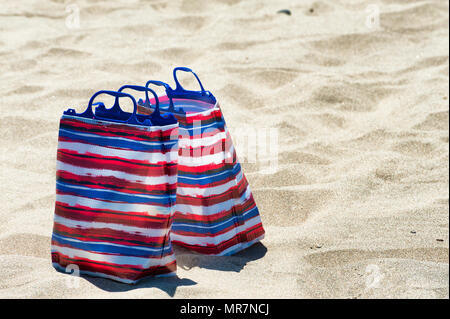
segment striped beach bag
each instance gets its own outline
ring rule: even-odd
[[[205,90],[198,77],[191,69],[180,67],[174,69],[173,74],[176,85],[175,90],[162,81],[148,81],[146,87],[152,84],[165,87],[166,95],[159,97],[159,107],[154,107],[155,100],[138,101],[138,112],[144,114],[152,114],[154,109],[173,113],[179,122],[179,138],[178,179],[176,205],[174,220],[172,225],[171,238],[173,243],[203,254],[214,255],[231,255],[261,240],[265,236],[259,213],[246,178],[242,171],[219,105],[211,92]],[[200,91],[188,91],[181,86],[176,75],[177,71],[192,72],[200,85]]]
[[[174,116],[152,116],[138,115],[136,100],[127,93],[108,91],[98,91],[90,100],[86,112],[78,114],[72,109],[65,111],[60,121],[57,159],[56,200],[51,248],[52,264],[59,271],[78,270],[79,274],[107,278],[126,283],[134,283],[148,276],[162,276],[175,274],[176,262],[169,236],[175,205],[177,176],[178,138],[178,124]],[[102,103],[92,103],[100,93],[115,96],[115,105],[107,110]],[[121,110],[118,101],[121,97],[129,97],[133,102],[135,110],[131,113]],[[92,109],[93,105],[98,105],[94,113]]]

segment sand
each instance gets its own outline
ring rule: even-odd
[[[449,99],[449,21],[447,1],[254,1],[100,1],[12,1],[3,3],[0,10],[1,163],[0,198],[3,208],[0,212],[0,298],[243,298],[449,298],[449,292]],[[52,269],[49,252],[55,195],[55,168],[59,117],[68,106],[83,110],[92,93],[101,89],[115,90],[124,84],[143,84],[148,78],[172,82],[171,71],[174,66],[189,66],[195,70],[205,85],[219,100],[259,208],[267,234],[263,242],[233,257],[204,257],[177,248],[178,277],[170,279],[149,279],[134,287],[102,279],[82,278],[77,281]],[[247,148],[242,138],[242,127],[258,133],[273,129],[278,137],[278,156],[257,153],[257,163],[246,157]],[[195,82],[183,75],[187,87],[195,88]],[[272,159],[271,170],[266,171],[268,158]],[[276,13],[287,8],[293,14]],[[79,28],[74,13],[79,12]]]

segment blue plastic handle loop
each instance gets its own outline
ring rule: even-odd
[[[147,89],[150,84],[151,84],[164,87],[166,91],[166,93],[169,99],[169,109],[167,109],[171,112],[174,112],[174,106],[172,98],[168,93],[169,92],[171,88],[170,87],[167,83],[160,81],[152,80],[148,80],[145,86]],[[148,96],[147,99],[148,101]],[[159,113],[159,110],[158,111]]]
[[[173,71],[173,75],[176,86],[175,90],[178,91],[186,91],[181,85],[178,80],[176,75],[177,71],[180,71],[189,72],[193,74],[197,80],[200,86],[202,94],[206,94],[206,92],[199,78],[196,73],[192,71],[192,69],[185,67],[175,67]]]
[[[137,124],[142,124],[137,121],[136,115],[137,111],[137,105],[136,101],[132,95],[126,93],[113,91],[101,90],[97,92],[90,98],[87,109],[81,116],[85,117],[89,117],[97,119],[118,122],[122,123]],[[97,96],[102,95],[100,94],[105,94],[113,96],[117,99],[121,97],[127,97],[131,99],[133,103],[133,112],[128,120],[123,120],[107,118],[104,118],[94,114],[92,108],[93,102]],[[123,110],[120,111],[124,112]],[[94,103],[97,104],[99,103]],[[99,104],[102,105],[104,104]]]
[[[155,98],[156,104],[154,111],[148,116],[137,115],[138,118],[140,116],[146,118],[142,120],[144,120],[144,124],[148,121],[153,125],[168,125],[177,123],[176,118],[170,113],[163,115],[160,112],[160,105],[158,96],[156,92],[146,86],[128,85],[123,85],[119,90],[119,92],[125,89],[131,89],[139,91],[145,91],[146,97],[146,103],[149,103],[143,105],[150,107],[149,100],[148,92],[151,92]]]
[[[199,78],[196,73],[189,68],[185,67],[176,67],[173,71],[174,80],[176,85],[175,89],[170,88],[170,87],[166,89],[169,96],[173,98],[180,99],[191,99],[203,101],[207,103],[214,104],[216,103],[216,99],[210,91],[206,91],[203,86]],[[193,91],[184,89],[178,80],[176,75],[177,71],[189,72],[193,74],[197,80],[200,86],[201,91]]]
[[[148,92],[151,92],[155,98],[156,103],[155,112],[157,109],[159,114],[159,99],[157,93],[153,90],[147,87],[147,86],[127,85],[124,85],[120,88],[119,88],[118,92],[121,92],[126,89],[130,89],[138,91],[145,92],[146,98],[145,106],[150,107]]]

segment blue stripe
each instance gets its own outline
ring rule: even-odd
[[[259,215],[259,212],[256,206],[239,216],[234,215],[225,221],[221,221],[213,223],[202,223],[194,222],[190,225],[188,220],[186,223],[185,221],[181,222],[173,223],[172,227],[172,231],[177,232],[190,232],[202,234],[206,235],[209,234],[213,235],[231,226],[233,226],[236,220],[236,224],[238,220],[244,222],[254,217]]]
[[[90,135],[89,133],[82,133],[83,135],[79,134],[75,131],[71,131],[63,129],[60,129],[59,134],[61,136],[70,139],[75,142],[76,141],[102,146],[119,148],[131,150],[136,151],[161,151],[162,149],[167,150],[177,145],[177,141],[161,142],[150,142],[155,144],[154,145],[150,145],[137,141],[128,140],[116,138],[109,138],[94,134]]]
[[[178,176],[178,182],[187,184],[192,185],[206,185],[214,182],[223,180],[232,177],[236,176],[241,171],[241,167],[238,162],[232,169],[228,169],[216,175],[202,174],[203,175],[184,174]]]
[[[57,180],[56,185],[57,190],[66,193],[74,194],[80,196],[93,199],[113,201],[120,202],[130,203],[145,204],[157,204],[165,206],[174,203],[177,195],[152,195],[136,196],[136,194],[129,194],[121,193],[116,191],[108,190],[102,190],[79,186],[73,187],[74,185],[58,181]],[[153,198],[148,198],[151,196]]]
[[[72,248],[87,251],[89,252],[117,254],[122,256],[145,257],[157,257],[163,255],[168,255],[172,253],[172,249],[171,245],[163,247],[164,249],[161,247],[149,250],[143,249],[139,249],[139,247],[148,248],[150,247],[146,246],[116,246],[116,244],[112,245],[104,242],[85,242],[72,239],[74,238],[53,234],[51,239],[60,245],[66,245]]]

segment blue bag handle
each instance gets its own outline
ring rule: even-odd
[[[196,73],[192,71],[192,69],[185,67],[175,67],[173,71],[173,75],[176,86],[175,89],[169,88],[171,87],[166,88],[169,96],[177,98],[194,99],[203,101],[209,103],[216,104],[216,99],[210,91],[206,91],[203,86],[199,78]],[[177,71],[189,72],[193,74],[197,80],[200,86],[201,91],[192,91],[184,89],[178,80],[177,75],[176,76]]]
[[[143,105],[150,107],[149,98],[148,92],[150,91],[153,95],[155,98],[156,103],[155,112],[157,111],[157,114],[159,114],[159,99],[156,92],[146,86],[128,85],[123,85],[123,86],[119,88],[118,92],[122,92],[125,89],[130,89],[138,91],[145,92],[146,100],[145,104]]]
[[[152,80],[148,80],[145,86],[147,89],[150,83],[158,86],[163,86],[166,90],[166,95],[168,91],[169,90],[171,89],[169,85],[167,83],[160,81]],[[171,112],[173,112],[175,111],[172,98],[169,94],[168,96],[169,100],[169,109],[167,109]],[[148,97],[147,97],[147,101],[145,102],[146,104],[150,102],[148,102]],[[145,104],[143,105],[148,106],[150,105],[145,105]],[[159,108],[158,111],[159,113]]]
[[[87,109],[83,113],[77,114],[74,109],[69,109],[62,114],[67,115],[73,115],[86,118],[104,120],[122,123],[137,124],[143,124],[138,121],[136,116],[137,112],[137,104],[133,96],[129,94],[121,92],[111,91],[105,90],[101,90],[92,95],[89,101]],[[134,107],[133,112],[130,117],[126,120],[121,120],[117,118],[107,118],[101,117],[95,114],[92,110],[92,105],[99,105],[99,107],[104,108],[104,104],[102,102],[94,103],[93,102],[97,96],[102,94],[105,94],[113,96],[117,99],[121,97],[127,97],[131,99]],[[118,106],[120,112],[124,113],[129,114],[120,109],[120,106]]]
[[[159,108],[159,99],[157,93],[153,90],[147,87],[148,86],[127,85],[123,85],[119,90],[119,92],[125,89],[131,89],[139,91],[145,91],[146,99],[145,106],[150,107],[148,92],[150,91],[153,95],[155,97],[156,105],[154,110],[150,115],[150,117],[152,121],[152,123],[154,122],[159,124],[166,123],[166,119],[162,118]]]
[[[154,111],[148,116],[147,115],[145,121],[150,121],[152,125],[168,125],[177,123],[176,118],[170,113],[166,114],[163,116],[160,112],[160,105],[158,96],[156,92],[147,86],[129,85],[124,85],[117,91],[121,92],[125,89],[131,89],[139,91],[145,91],[146,97],[146,101],[144,106],[150,107],[148,92],[151,92],[155,98],[156,104]],[[139,115],[142,116],[144,115]]]
[[[175,91],[186,91],[181,85],[178,80],[176,74],[177,71],[180,71],[189,72],[193,74],[197,80],[200,86],[202,94],[206,94],[206,92],[199,78],[196,73],[192,71],[192,69],[185,67],[175,67],[173,71],[173,75],[176,86]]]
[[[94,94],[91,98],[89,102],[87,111],[90,111],[92,114],[92,108],[93,102],[98,95],[105,94],[110,95],[115,97],[115,103],[113,107],[116,106],[116,109],[109,109],[112,111],[121,110],[119,111],[125,113],[120,107],[117,100],[121,97],[127,97],[131,99],[133,103],[133,112],[128,120],[123,120],[107,118],[101,117],[94,114],[94,118],[98,119],[118,122],[132,124],[143,124],[138,122],[136,117],[137,111],[137,105],[136,101],[133,96],[127,93],[121,92],[112,91],[104,90],[100,90]],[[104,107],[103,102],[99,105]]]

